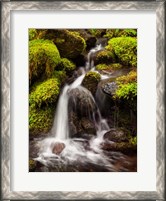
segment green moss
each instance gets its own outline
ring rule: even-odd
[[[32,40],[36,39],[37,35],[37,33],[36,29],[31,28],[28,30],[29,34],[29,41]]]
[[[89,71],[87,74],[86,72],[85,79],[94,79],[99,82],[101,78],[100,74],[94,71]]]
[[[129,144],[136,145],[137,145],[137,136],[133,137],[131,137],[129,142],[131,143]]]
[[[30,93],[29,100],[29,104],[34,107],[39,108],[46,105],[47,106],[56,102],[58,96],[60,91],[59,90],[59,83],[57,79],[56,78],[53,78],[49,79],[36,86],[34,90]]]
[[[32,159],[30,159],[29,162],[29,171],[31,172],[35,170],[36,166],[36,161],[35,161]]]
[[[97,38],[102,37],[102,36],[105,32],[107,30],[103,29],[88,29],[88,31],[91,35],[96,37]]]
[[[130,83],[137,82],[137,72],[134,70],[131,71],[126,75],[121,76],[116,79],[116,82],[120,84],[125,84]]]
[[[65,70],[67,72],[72,72],[76,67],[76,66],[73,62],[66,58],[62,58],[60,63],[59,63],[57,68],[60,70]]]
[[[95,61],[95,64],[109,64],[115,62],[116,60],[114,52],[109,50],[102,50],[104,51],[99,51],[101,52],[97,53]]]
[[[56,78],[59,83],[59,85],[63,84],[67,77],[66,72],[62,70],[63,71],[54,71],[52,75],[53,78]]]
[[[54,117],[55,107],[53,106],[47,106],[40,108],[36,108],[32,106],[30,106],[29,109],[29,132],[31,137],[41,135],[39,134],[44,134],[49,132],[52,126]]]
[[[85,76],[83,80],[82,85],[90,91],[92,91],[90,92],[94,95],[97,89],[97,86],[101,78],[100,74],[96,72],[92,71],[89,71]]]
[[[115,54],[118,58],[120,63],[124,64],[123,65],[135,67],[137,66],[137,40],[136,38],[128,37],[116,37],[118,38],[113,38],[109,40],[108,45],[106,48],[108,50],[113,50]]]
[[[116,94],[115,96],[119,98],[128,99],[126,100],[130,99],[133,100],[137,95],[137,83],[135,82],[133,83],[123,84],[119,85],[117,91],[116,89]]]
[[[107,29],[106,32],[107,33],[103,36],[109,39],[116,37],[123,37],[121,36],[125,37],[129,37],[127,36],[133,37],[137,37],[137,30],[135,29]]]
[[[119,69],[123,68],[122,67],[122,65],[118,63],[114,63],[109,65],[103,64],[99,64],[96,66],[96,70],[105,70],[109,71]]]
[[[60,57],[59,52],[54,43],[48,40],[33,40],[29,42],[29,75],[30,85],[31,83],[31,82],[37,79],[42,75],[43,75],[43,73],[46,78],[51,77],[51,75],[57,65],[60,61]]]

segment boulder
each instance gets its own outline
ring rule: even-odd
[[[104,134],[104,139],[109,141],[118,142],[127,142],[129,141],[128,134],[129,136],[129,131],[123,128],[111,128],[108,132]]]
[[[57,47],[60,53],[61,57],[65,58],[69,58],[70,59],[75,58],[83,52],[86,47],[86,45],[85,41],[80,35],[78,32],[64,29],[47,29],[42,37],[52,40]]]
[[[81,125],[85,133],[90,134],[94,134],[95,136],[96,132],[96,129],[94,123],[90,120],[86,118],[82,118],[81,121]]]
[[[56,142],[53,147],[52,152],[57,155],[58,155],[64,150],[65,146],[65,144],[60,142]]]
[[[95,95],[97,88],[97,86],[101,78],[100,74],[96,72],[92,71],[89,71],[85,76],[83,80],[82,85],[83,86],[89,90],[92,94],[93,95]]]
[[[97,108],[94,100],[90,91],[85,88],[81,86],[80,86],[71,90],[70,89],[69,96],[69,111],[73,111],[76,112],[77,116],[88,117],[90,115],[92,116],[95,111],[96,113]]]

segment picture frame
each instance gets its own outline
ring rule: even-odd
[[[1,85],[2,114],[1,123],[1,143],[2,147],[1,158],[1,172],[2,200],[41,200],[46,199],[59,200],[68,199],[72,200],[76,199],[93,200],[97,199],[114,200],[128,199],[139,200],[145,199],[152,200],[165,200],[165,187],[164,183],[165,173],[165,103],[165,83],[164,85],[165,77],[165,54],[164,50],[165,38],[165,20],[164,16],[165,10],[165,1],[140,1],[117,2],[105,1],[101,2],[97,1],[67,1],[41,2],[37,1],[31,2],[19,1],[21,2],[9,1],[1,1],[2,14],[1,37],[2,38],[1,77],[2,82]],[[13,177],[11,173],[11,160],[13,160],[11,150],[10,148],[12,143],[11,139],[14,140],[11,135],[12,118],[11,113],[12,105],[10,101],[11,95],[11,81],[12,77],[11,70],[11,56],[13,53],[10,48],[12,42],[10,36],[12,19],[10,14],[14,11],[33,11],[41,10],[46,11],[69,10],[73,11],[87,10],[91,11],[94,10],[98,12],[107,11],[139,11],[147,12],[149,10],[155,12],[156,18],[156,69],[157,73],[156,82],[157,97],[156,98],[157,102],[156,111],[156,190],[154,191],[80,191],[14,191],[10,189],[13,181]]]

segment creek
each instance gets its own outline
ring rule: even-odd
[[[98,105],[100,101],[100,97],[94,97],[90,91],[81,85],[86,73],[90,71],[95,71],[94,60],[93,60],[95,53],[103,49],[102,45],[97,45],[95,48],[91,49],[87,56],[87,61],[84,67],[79,68],[79,74],[76,79],[70,84],[66,84],[63,88],[59,97],[55,114],[54,121],[52,128],[48,136],[44,139],[34,139],[30,144],[30,149],[37,153],[30,155],[35,156],[33,159],[38,162],[38,167],[37,171],[74,172],[89,172],[132,171],[136,171],[136,155],[130,156],[120,152],[116,151],[107,151],[102,149],[100,145],[102,144],[104,140],[103,137],[105,133],[109,131],[112,126],[108,123],[107,119],[103,118],[100,109]],[[74,111],[79,105],[77,96],[75,97],[72,96],[72,90],[77,90],[79,94],[83,94],[83,96],[88,97],[87,101],[88,107],[87,114],[88,112],[88,117],[95,127],[96,133],[92,137],[88,139],[83,137],[83,135],[80,137],[74,136],[73,138],[71,131],[69,123],[69,107]],[[111,77],[111,75],[101,75],[101,80],[107,79]]]

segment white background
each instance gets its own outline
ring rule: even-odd
[[[156,191],[156,24],[155,13],[148,11],[145,12],[131,11],[58,11],[40,12],[42,11],[11,11],[11,67],[10,71],[11,77],[11,176],[11,190],[18,191]],[[135,173],[120,173],[116,172],[104,173],[46,173],[29,173],[28,169],[28,84],[28,28],[138,28],[138,171]]]

